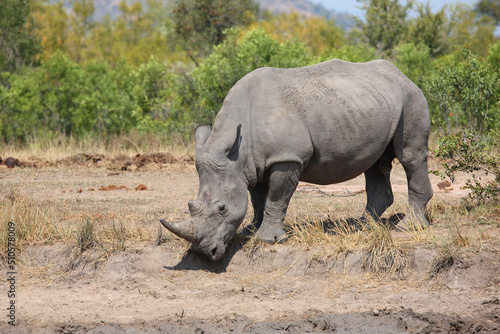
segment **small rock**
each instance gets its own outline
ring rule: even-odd
[[[439,189],[444,190],[446,190],[446,188],[451,187],[451,182],[447,180],[445,181],[439,182],[437,185]],[[452,187],[451,189],[453,189]]]
[[[9,157],[2,162],[8,167],[11,168],[22,166],[22,162],[19,162],[21,161],[15,158]]]
[[[375,316],[379,316],[380,312],[378,309],[374,309],[373,311],[373,315]]]

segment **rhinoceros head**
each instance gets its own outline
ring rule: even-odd
[[[248,184],[242,172],[240,155],[241,133],[241,124],[232,128],[231,133],[226,133],[216,128],[212,131],[210,126],[202,126],[197,128],[195,132],[196,150],[196,166],[199,176],[199,190],[196,200],[188,202],[188,206],[191,217],[186,221],[178,223],[171,223],[164,220],[160,220],[167,229],[178,236],[192,242],[192,249],[198,254],[215,261],[219,260],[223,255],[229,242],[232,238],[243,220],[247,210],[248,198],[247,190]]]

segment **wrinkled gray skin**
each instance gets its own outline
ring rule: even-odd
[[[196,150],[196,165],[199,175],[200,188],[196,200],[189,203],[191,218],[180,223],[161,222],[172,232],[192,242],[194,251],[215,261],[219,260],[246,214],[249,190],[254,211],[253,226],[259,238],[268,243],[281,242],[286,239],[283,222],[290,199],[300,180],[321,185],[337,183],[365,174],[367,198],[366,213],[377,219],[393,202],[390,175],[393,159],[398,158],[407,174],[409,199],[409,212],[397,227],[407,229],[410,219],[424,226],[430,225],[424,214],[426,204],[432,196],[427,164],[430,123],[426,100],[419,88],[390,63],[382,60],[356,64],[338,60],[332,60],[316,65],[293,69],[261,68],[246,75],[230,90],[217,117],[213,129],[204,125],[195,130]]]

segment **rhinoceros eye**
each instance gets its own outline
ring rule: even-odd
[[[226,208],[226,205],[224,204],[220,204],[218,210],[219,208],[219,212],[224,212]]]

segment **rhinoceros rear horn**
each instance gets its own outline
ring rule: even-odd
[[[194,242],[195,238],[195,234],[193,221],[189,220],[189,219],[183,222],[177,223],[172,223],[168,222],[163,219],[160,219],[160,221],[164,227],[168,229],[169,231],[182,238],[190,242]]]

